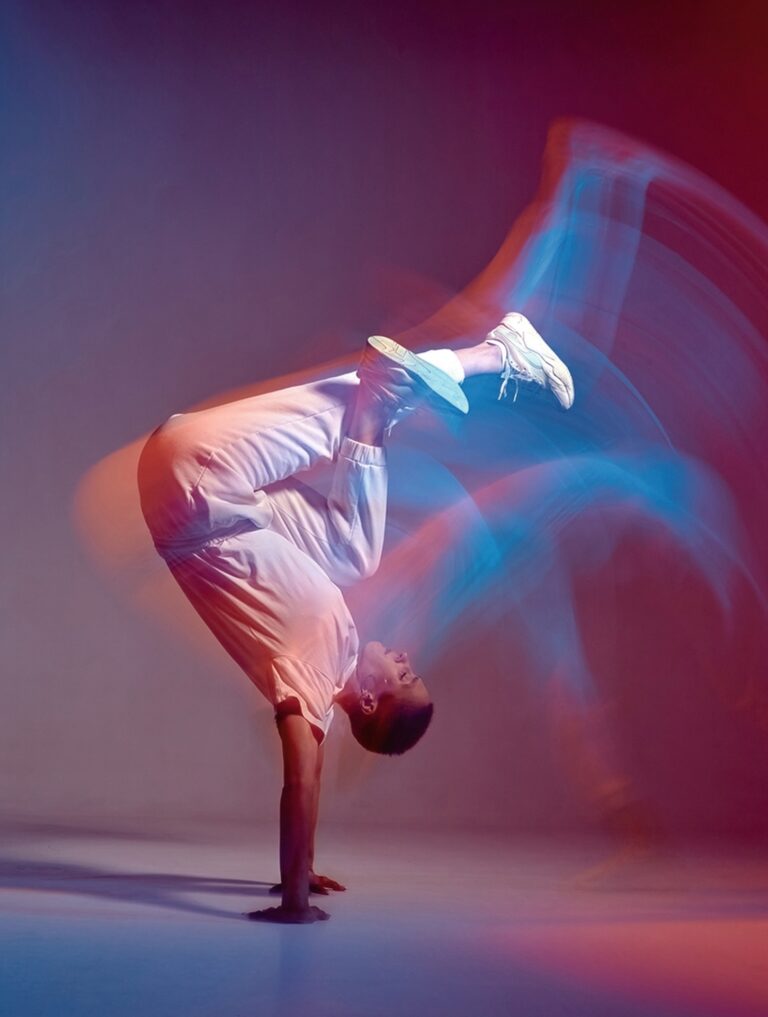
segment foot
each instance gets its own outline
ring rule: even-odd
[[[453,410],[464,414],[468,412],[468,402],[459,384],[447,374],[419,357],[393,340],[382,336],[368,337],[366,348],[358,372],[361,383],[374,400],[386,408],[388,415],[387,433],[406,415],[414,410],[420,401],[427,399],[436,407],[442,410]]]
[[[485,341],[498,347],[502,355],[502,382],[498,398],[504,397],[509,378],[525,381],[531,381],[551,390],[561,405],[567,410],[574,402],[574,388],[570,371],[539,334],[524,315],[512,311],[504,317],[499,325],[489,333]]]

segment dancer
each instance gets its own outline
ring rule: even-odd
[[[372,641],[360,648],[357,632],[339,588],[375,573],[384,543],[387,486],[385,439],[401,418],[424,403],[441,412],[467,413],[468,405],[460,384],[472,374],[501,374],[501,398],[511,378],[547,386],[565,409],[573,403],[574,391],[569,371],[524,316],[513,311],[479,344],[459,350],[434,350],[417,356],[385,337],[370,337],[357,372],[170,418],[148,439],[138,466],[142,510],[157,549],[191,603],[228,652],[274,707],[283,756],[284,777],[280,808],[280,861],[282,904],[249,915],[259,920],[305,924],[330,917],[309,903],[309,893],[345,889],[335,881],[314,871],[314,841],[325,739],[335,703],[347,713],[355,739],[369,751],[399,755],[417,743],[429,725],[433,710],[430,695],[406,653]],[[323,460],[335,462],[332,485],[325,499],[296,476]]]

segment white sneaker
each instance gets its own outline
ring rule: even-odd
[[[505,395],[509,379],[513,377],[517,380],[531,381],[551,390],[561,405],[566,409],[572,406],[574,399],[574,386],[570,371],[539,334],[525,316],[518,312],[512,312],[505,315],[500,324],[487,335],[486,341],[500,348],[503,356],[502,380],[498,399]]]
[[[366,349],[357,372],[361,380],[377,400],[387,406],[391,414],[386,430],[390,432],[397,422],[414,410],[419,399],[425,397],[440,410],[452,409],[466,415],[469,407],[467,399],[459,384],[446,373],[413,353],[392,339],[382,336],[372,336],[367,339]]]

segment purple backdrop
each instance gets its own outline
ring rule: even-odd
[[[3,709],[0,715],[0,807],[9,818],[114,821],[151,816],[238,817],[275,814],[280,770],[270,714],[181,602],[178,629],[136,608],[129,566],[107,577],[88,554],[73,517],[74,497],[89,468],[178,410],[212,394],[354,353],[363,338],[404,309],[459,290],[488,263],[536,189],[548,127],[563,115],[586,117],[636,136],[703,171],[763,219],[768,218],[768,151],[762,140],[768,96],[765,62],[767,15],[756,5],[648,5],[632,10],[605,3],[355,5],[57,4],[7,3],[3,17],[4,79],[3,420]],[[326,811],[346,821],[489,823],[519,829],[567,827],[583,820],[550,753],[538,691],[519,676],[502,678],[492,633],[479,628],[451,641],[438,664],[436,728],[410,758],[363,761],[339,722],[331,746]],[[625,612],[621,646],[595,644],[614,669],[622,730],[635,777],[673,828],[751,833],[768,831],[768,735],[749,714],[730,711],[678,636],[683,624],[691,647],[712,622],[708,603],[676,586],[645,584]],[[649,655],[643,684],[621,677],[642,653]],[[601,604],[594,602],[592,624],[599,631]],[[755,663],[746,650],[735,669]]]

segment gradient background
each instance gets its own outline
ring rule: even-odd
[[[221,391],[352,353],[392,312],[433,292],[455,293],[485,266],[536,189],[547,128],[556,116],[583,116],[627,132],[692,164],[768,219],[766,122],[768,14],[760,4],[648,4],[635,11],[607,3],[352,4],[32,3],[3,5],[3,317],[2,360],[3,704],[0,713],[0,809],[8,820],[120,825],[168,819],[276,819],[281,769],[270,711],[188,610],[188,640],[135,609],[119,576],[108,579],[87,554],[71,517],[74,494],[88,468],[181,408]],[[432,682],[438,710],[429,739],[402,760],[364,760],[338,718],[330,743],[323,813],[337,821],[503,827],[518,831],[571,830],[589,822],[566,786],[550,749],[539,695],[525,674],[525,657],[500,652],[492,633],[462,630],[444,649],[442,671]],[[711,623],[706,601],[684,583],[657,576],[624,593],[602,653],[632,774],[673,832],[751,836],[768,833],[768,735],[748,715],[727,710],[696,648]],[[746,653],[728,663],[737,673],[756,662]]]

